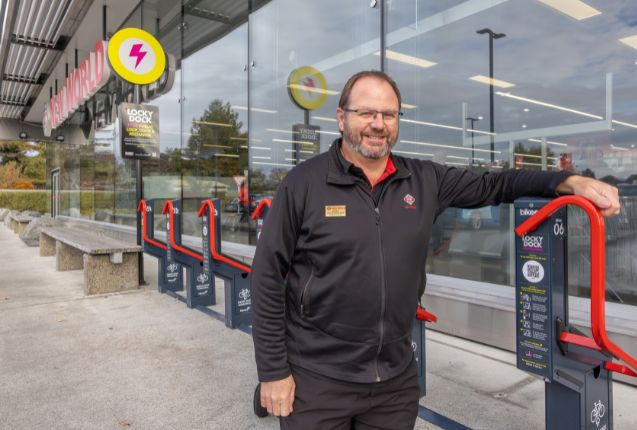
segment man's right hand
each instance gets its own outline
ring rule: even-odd
[[[261,405],[266,408],[269,414],[276,416],[287,416],[292,412],[295,393],[295,383],[292,375],[290,375],[282,380],[267,382],[261,382],[261,387],[260,391],[261,397]]]

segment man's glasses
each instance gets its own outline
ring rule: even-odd
[[[404,114],[399,111],[395,110],[391,110],[381,111],[366,109],[358,109],[342,108],[343,111],[356,114],[359,119],[365,122],[372,122],[379,113],[382,117],[385,123],[390,123],[395,121]]]

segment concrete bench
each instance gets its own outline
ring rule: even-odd
[[[17,214],[9,214],[10,222],[10,227],[14,233],[21,234],[25,230],[28,224],[35,218],[29,215]]]
[[[40,233],[40,256],[56,256],[56,269],[60,271],[84,269],[84,290],[87,295],[115,292],[139,288],[138,271],[138,256],[143,247],[107,236],[95,233],[83,228],[73,227],[43,227]]]
[[[11,224],[12,222],[11,215],[19,215],[20,213],[19,211],[11,210],[5,215],[3,222],[8,229],[11,229]]]

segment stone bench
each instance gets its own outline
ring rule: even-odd
[[[10,222],[10,227],[14,233],[21,234],[32,220],[35,219],[33,216],[20,214],[9,214]]]
[[[40,233],[40,256],[56,256],[56,267],[57,271],[77,270],[84,269],[84,290],[87,295],[106,293],[135,289],[139,287],[138,270],[138,256],[142,251],[142,247],[131,243],[93,232],[83,228],[73,227],[43,227]]]

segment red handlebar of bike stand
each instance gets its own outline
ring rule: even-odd
[[[416,318],[419,320],[426,322],[437,322],[437,316],[429,312],[428,312],[423,308],[419,306],[417,309],[416,314]]]
[[[170,230],[169,237],[170,243],[172,248],[187,255],[200,261],[203,261],[203,256],[200,254],[187,249],[176,244],[174,238],[174,227],[173,229],[174,221],[174,208],[171,200],[167,200],[162,210],[162,214],[168,213],[169,215]]]
[[[266,205],[269,208],[271,205],[271,199],[267,198],[263,198],[259,203],[253,213],[251,218],[255,221],[259,219],[263,210],[263,209]]]
[[[167,248],[165,244],[156,241],[148,237],[146,228],[147,222],[147,206],[146,201],[143,199],[141,199],[137,209],[137,211],[142,213],[142,229],[143,237],[144,241],[149,243],[161,249],[166,250]]]
[[[533,230],[559,208],[566,205],[573,204],[583,209],[589,217],[591,238],[590,243],[591,312],[591,326],[593,339],[575,334],[563,332],[560,337],[560,341],[576,344],[580,346],[605,352],[627,364],[631,368],[607,361],[604,367],[608,370],[617,372],[632,376],[637,376],[637,360],[609,339],[606,331],[605,320],[605,229],[604,220],[599,209],[587,199],[579,196],[563,196],[549,202],[535,214],[526,220],[515,229],[516,234],[521,236]]]
[[[211,244],[210,249],[214,260],[220,261],[245,272],[250,273],[251,271],[251,267],[240,263],[220,254],[216,248],[215,214],[215,210],[213,202],[209,199],[204,201],[198,213],[199,217],[205,216],[206,208],[209,208],[210,213],[209,222],[210,240]]]

